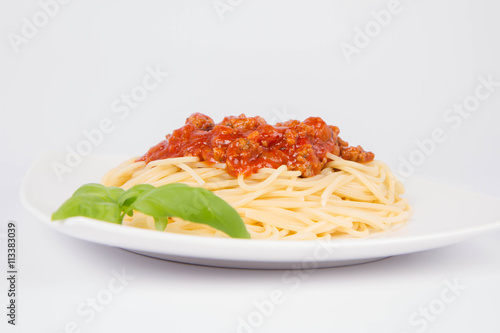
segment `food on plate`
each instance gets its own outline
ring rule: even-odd
[[[157,230],[163,231],[168,223],[168,219],[172,217],[178,217],[189,221],[208,225],[234,238],[251,238],[239,214],[226,202],[208,190],[197,187],[192,187],[179,183],[168,184],[157,187],[147,184],[136,185],[127,190],[116,187],[107,187],[101,184],[90,183],[82,186],[52,214],[52,220],[60,220],[77,216],[82,216],[113,223],[122,224],[124,217],[139,212],[154,219],[154,225]]]
[[[339,127],[327,125],[320,117],[310,117],[303,121],[291,120],[272,126],[261,117],[231,116],[226,117],[218,124],[206,115],[196,113],[187,118],[185,125],[175,130],[142,156],[131,158],[108,172],[101,181],[107,187],[117,187],[128,190],[142,184],[148,184],[159,187],[169,184],[182,184],[210,191],[233,207],[239,215],[252,239],[299,240],[339,237],[365,237],[373,232],[387,230],[393,226],[407,221],[411,213],[411,209],[406,199],[401,198],[405,189],[385,164],[374,159],[374,154],[366,151],[360,146],[353,147],[339,137]],[[161,229],[167,232],[197,235],[228,237],[228,233],[213,226],[171,215],[158,224],[159,219],[132,208],[123,217],[123,224],[148,229]],[[185,200],[189,204],[189,194]]]

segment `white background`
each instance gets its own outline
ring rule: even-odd
[[[443,119],[448,109],[474,95],[481,76],[500,83],[500,3],[488,0],[402,0],[390,22],[372,34],[371,42],[348,60],[341,51],[342,42],[353,44],[357,31],[375,23],[372,11],[379,13],[388,6],[388,1],[288,0],[220,1],[232,9],[220,14],[211,0],[71,1],[55,10],[48,23],[17,47],[11,42],[13,34],[21,36],[25,18],[32,22],[42,9],[37,1],[0,1],[0,144],[2,228],[10,220],[17,221],[19,230],[18,326],[7,325],[4,305],[0,324],[11,332],[64,332],[67,323],[75,322],[80,332],[237,332],[240,320],[247,320],[275,289],[285,291],[285,299],[253,332],[498,332],[500,325],[500,233],[493,234],[442,249],[398,257],[359,266],[319,270],[301,278],[298,288],[282,279],[284,272],[222,269],[179,264],[142,257],[121,250],[76,240],[49,230],[21,207],[18,190],[25,173],[43,150],[75,149],[85,138],[83,132],[97,128],[102,119],[109,118],[115,127],[92,150],[92,154],[141,155],[194,112],[204,112],[219,122],[224,115],[260,115],[271,121],[289,115],[300,120],[316,115],[341,128],[341,138],[370,150],[398,171],[402,159],[419,156],[417,143],[430,139],[433,129],[442,129],[447,140],[434,146],[414,170],[415,174],[485,194],[500,196],[498,172],[500,165],[500,86],[459,124]],[[149,66],[169,73],[168,77],[122,120],[111,105],[141,84]],[[437,301],[449,280],[467,288],[425,327],[409,323],[412,314]],[[76,311],[91,298],[104,294],[116,271],[124,270],[134,277],[93,319]],[[0,304],[6,304],[7,285],[2,277]],[[5,272],[5,254],[0,259]]]

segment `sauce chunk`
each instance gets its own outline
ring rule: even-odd
[[[367,163],[374,159],[374,153],[364,151],[361,146],[351,147],[338,136],[340,130],[335,126],[329,126],[320,117],[311,117],[301,122],[297,120],[292,120],[270,126],[262,117],[230,116],[225,118],[217,124],[209,117],[200,113],[195,113],[188,118],[184,126],[167,135],[165,140],[150,149],[140,160],[148,162],[160,159],[188,156],[195,156],[209,165],[220,163],[226,163],[227,172],[231,175],[236,177],[241,174],[247,176],[256,173],[262,168],[277,168],[282,165],[286,165],[289,170],[299,170],[303,177],[309,177],[319,174],[324,166],[328,161],[326,154],[331,153],[344,159],[361,163]]]

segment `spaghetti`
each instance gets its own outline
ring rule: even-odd
[[[260,168],[257,172],[247,176],[240,174],[236,177],[229,174],[224,163],[208,165],[196,156],[173,157],[147,162],[143,159],[132,158],[107,173],[102,180],[103,185],[120,187],[127,189],[137,184],[145,183],[159,186],[171,183],[179,183],[206,188],[226,201],[240,214],[252,239],[297,240],[307,240],[321,238],[329,239],[333,237],[367,237],[371,232],[387,230],[397,224],[404,223],[410,217],[411,209],[406,199],[400,198],[405,189],[385,164],[379,161],[371,161],[364,164],[344,159],[332,153],[326,153],[327,160],[319,174],[304,178],[300,170],[289,170],[285,164],[275,168]],[[170,219],[165,231],[169,232],[207,236],[229,237],[227,235],[208,226],[181,220],[175,217]],[[132,217],[126,217],[122,224],[155,230],[154,219],[136,212]]]

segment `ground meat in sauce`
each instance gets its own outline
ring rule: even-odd
[[[148,162],[160,159],[188,156],[195,156],[208,164],[225,163],[229,174],[236,177],[241,174],[247,176],[256,173],[262,168],[277,168],[282,165],[286,165],[289,170],[299,170],[303,177],[309,177],[319,174],[327,161],[326,153],[331,153],[344,159],[361,163],[367,163],[374,159],[374,153],[364,151],[361,146],[349,147],[347,142],[338,137],[339,131],[338,127],[327,125],[320,117],[311,117],[301,122],[297,120],[291,120],[271,126],[261,117],[232,116],[226,117],[217,125],[211,118],[200,113],[195,113],[188,118],[184,126],[167,135],[165,140],[150,149],[140,160]]]

